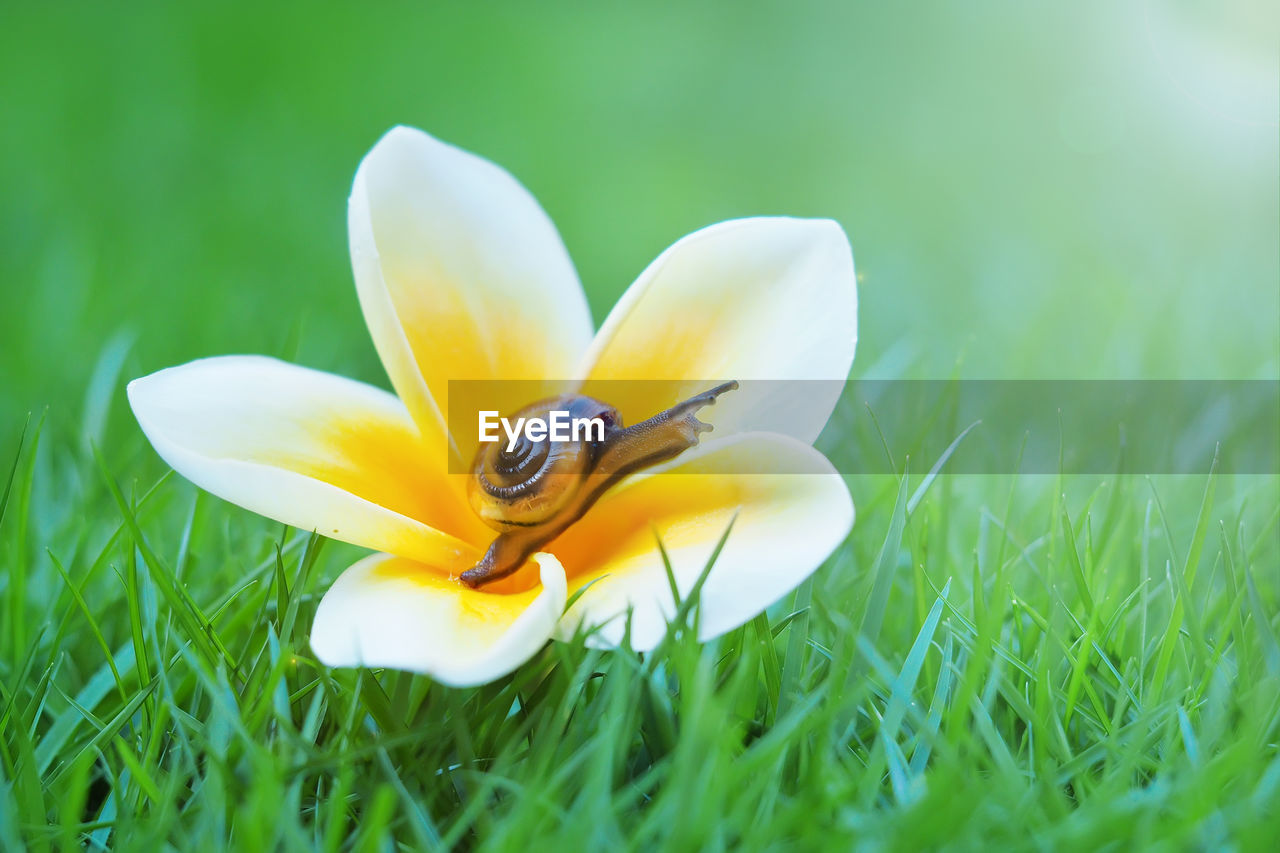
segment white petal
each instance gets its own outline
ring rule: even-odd
[[[249,510],[290,525],[351,543],[411,557],[439,557],[442,548],[454,553],[459,564],[475,558],[475,549],[455,536],[480,541],[484,529],[445,483],[446,474],[428,462],[420,435],[401,402],[392,395],[366,384],[264,357],[232,356],[200,360],[164,370],[129,383],[128,398],[140,425],[161,457],[194,484]]]
[[[807,578],[841,543],[853,524],[853,505],[843,480],[823,456],[802,441],[775,434],[741,434],[704,444],[665,466],[635,476],[604,497],[582,520],[549,546],[570,572],[572,593],[590,583],[562,621],[557,635],[567,639],[579,624],[604,627],[590,638],[593,644],[608,648],[621,642],[628,610],[632,610],[631,641],[636,649],[649,650],[661,640],[675,605],[654,533],[662,537],[682,596],[689,594],[731,521],[733,528],[701,591],[699,636],[707,640],[747,622]]]
[[[567,582],[559,562],[548,554],[538,554],[533,557],[539,566],[542,586],[523,593],[504,595],[472,590],[425,566],[383,555],[370,556],[345,571],[324,596],[317,610],[310,643],[319,660],[329,666],[386,667],[424,673],[452,687],[487,683],[512,671],[545,645],[565,607]]]
[[[450,379],[567,379],[590,340],[593,326],[581,285],[558,233],[535,199],[508,173],[491,162],[439,141],[419,130],[399,126],[386,134],[364,159],[356,175],[349,206],[349,235],[357,290],[370,331],[394,386],[429,438],[444,436],[448,430],[441,415]]]
[[[587,379],[584,390],[617,405],[627,423],[635,423],[708,388],[716,380],[746,381],[742,390],[723,396],[704,419],[716,426],[718,436],[737,431],[782,432],[812,444],[830,416],[849,373],[856,345],[857,299],[852,253],[842,228],[833,221],[784,218],[755,218],[722,222],[686,236],[661,254],[625,293],[601,327],[577,373]],[[606,380],[671,380],[617,385]],[[783,380],[754,384],[748,380]],[[826,380],[818,384],[795,380]]]

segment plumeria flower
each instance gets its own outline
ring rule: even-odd
[[[745,623],[810,575],[844,539],[853,523],[853,506],[843,479],[812,445],[830,415],[851,366],[856,342],[856,294],[852,254],[842,229],[829,219],[753,218],[715,224],[675,242],[640,275],[594,334],[585,295],[558,232],[533,197],[501,167],[412,129],[398,126],[377,142],[357,170],[349,203],[350,248],[360,307],[396,393],[263,356],[206,358],[137,379],[127,389],[132,410],[155,449],[178,472],[208,492],[282,523],[375,550],[342,573],[319,602],[311,637],[312,650],[324,665],[404,668],[458,686],[484,683],[510,673],[547,643],[589,627],[589,643],[604,648],[628,639],[641,652],[657,646],[676,607],[658,542],[665,546],[681,596],[688,594],[732,521],[730,533],[699,594],[699,633],[704,641]],[[450,433],[446,409],[449,380],[543,380],[564,377],[625,396],[607,401],[631,425],[706,389],[706,377],[746,380],[829,380],[810,384],[804,416],[777,418],[786,391],[724,397],[714,410],[714,433],[666,463],[632,474],[611,487],[589,511],[508,577],[474,588],[459,580],[496,538],[468,503],[464,439]]]

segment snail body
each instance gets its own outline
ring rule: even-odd
[[[584,395],[567,395],[537,402],[519,411],[512,419],[544,418],[550,412],[567,412],[571,418],[598,419],[604,428],[568,441],[530,438],[528,431],[509,443],[499,442],[482,445],[475,458],[468,486],[468,501],[480,519],[499,533],[478,564],[461,575],[462,582],[474,588],[514,573],[534,553],[582,517],[608,489],[629,474],[673,458],[698,443],[698,436],[712,427],[696,418],[697,410],[714,403],[719,395],[739,386],[731,381],[706,391],[631,427],[625,427],[614,406]]]

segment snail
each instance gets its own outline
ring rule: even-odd
[[[578,393],[535,402],[510,418],[544,418],[550,412],[567,412],[571,418],[599,419],[605,429],[571,441],[531,440],[526,432],[511,442],[482,444],[475,458],[468,483],[468,500],[474,512],[499,534],[477,564],[461,574],[461,581],[473,589],[517,571],[526,560],[584,515],[607,490],[629,474],[673,458],[698,443],[698,436],[713,427],[697,419],[695,414],[725,392],[739,388],[734,380],[699,394],[633,426],[625,427],[615,407]]]

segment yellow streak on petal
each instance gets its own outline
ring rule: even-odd
[[[843,480],[820,453],[792,438],[774,434],[748,433],[700,447],[684,458],[623,484],[549,548],[562,562],[570,576],[570,594],[599,579],[583,593],[561,622],[558,636],[571,636],[580,624],[601,628],[588,642],[605,647],[620,642],[625,625],[630,625],[630,639],[636,649],[650,649],[661,637],[674,606],[655,533],[666,547],[679,591],[688,595],[727,530],[730,534],[703,589],[700,604],[700,636],[706,639],[742,624],[795,587],[827,558],[848,532],[853,519],[852,502]]]
[[[658,469],[636,476],[606,495],[588,514],[547,547],[564,565],[572,591],[616,565],[647,555],[660,566],[655,533],[670,551],[686,546],[715,544],[732,520],[736,528],[783,531],[791,524],[801,530],[814,507],[815,486],[840,482],[829,463],[811,448],[787,437],[756,433],[707,443]],[[841,484],[833,491],[847,504],[847,492]]]
[[[290,449],[272,448],[253,460],[286,468],[328,483],[477,547],[486,546],[490,531],[459,498],[460,487],[449,482],[465,475],[446,473],[444,459],[445,447],[430,448],[419,436],[412,423],[370,419],[335,419],[307,424],[306,428],[324,452],[318,454],[310,448]]]
[[[370,579],[387,581],[408,580],[423,591],[438,593],[456,598],[458,610],[455,617],[460,625],[465,623],[468,633],[483,634],[490,631],[495,635],[506,629],[515,618],[526,609],[541,592],[541,586],[537,585],[537,567],[532,562],[528,565],[533,568],[535,585],[521,592],[501,594],[488,587],[481,590],[472,590],[456,580],[446,577],[457,567],[448,565],[430,566],[404,559],[389,559],[376,565],[370,573]]]
[[[571,591],[599,575],[596,569],[643,555],[656,553],[655,529],[669,548],[718,538],[735,514],[758,499],[761,485],[748,476],[720,476],[704,474],[663,474],[607,496],[583,518],[546,547],[562,561],[570,581]]]
[[[414,396],[424,398],[416,409],[447,409],[448,381],[474,379],[565,378],[592,337],[590,314],[576,274],[555,228],[530,194],[514,178],[494,164],[439,141],[418,130],[401,127],[388,132],[362,161],[353,187],[349,221],[358,291],[373,333],[397,387],[414,387]],[[506,411],[533,401],[516,399]],[[421,377],[406,375],[414,365]]]
[[[537,653],[549,638],[563,612],[566,596],[564,574],[558,562],[548,554],[536,555],[543,586],[518,595],[496,595],[470,589],[447,577],[435,558],[424,564],[384,554],[374,554],[356,563],[341,574],[319,602],[310,644],[318,659],[329,666],[393,667],[427,674],[446,684],[463,687],[487,682],[508,673]]]

